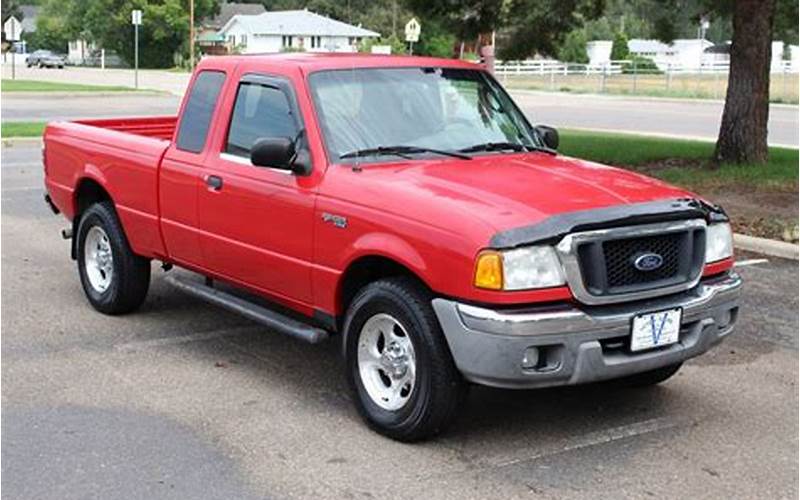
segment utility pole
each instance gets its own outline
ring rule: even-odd
[[[190,66],[193,71],[194,69],[195,62],[194,51],[194,45],[195,41],[194,30],[194,0],[189,0],[190,12],[190,28],[189,32],[190,34]]]
[[[138,89],[138,78],[139,56],[139,43],[138,39],[139,27],[142,21],[142,11],[137,9],[132,11],[131,19],[134,26],[134,45],[135,43],[134,51],[135,73],[135,88]]]

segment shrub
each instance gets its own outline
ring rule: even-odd
[[[587,40],[583,30],[574,30],[567,34],[558,52],[558,58],[563,62],[567,62],[585,64],[590,62],[586,50]]]
[[[611,60],[617,61],[622,60],[626,60],[629,56],[628,39],[626,35],[621,32],[617,32],[614,37],[610,56]]]
[[[630,58],[630,62],[626,63],[622,66],[622,74],[661,74],[663,73],[652,59],[640,56],[634,56]]]

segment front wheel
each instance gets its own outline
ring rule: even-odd
[[[430,437],[442,431],[455,419],[457,410],[466,395],[466,384],[455,365],[430,303],[430,292],[410,278],[393,278],[378,281],[367,286],[358,293],[348,310],[344,328],[346,339],[345,349],[347,377],[358,410],[369,426],[381,434],[400,441],[416,441]]]
[[[112,204],[108,202],[93,204],[81,216],[77,233],[77,260],[80,279],[86,296],[93,307],[100,312],[111,315],[127,313],[139,307],[145,299],[150,283],[150,261],[134,254],[128,243]]]

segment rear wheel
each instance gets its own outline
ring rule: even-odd
[[[103,202],[92,205],[81,216],[77,233],[77,261],[82,286],[89,301],[95,309],[106,314],[123,314],[134,310],[142,304],[148,291],[150,279],[150,264],[149,260],[134,254],[129,245],[111,203]]]
[[[359,412],[371,428],[391,438],[403,441],[415,441],[430,437],[444,430],[455,418],[456,412],[466,393],[466,385],[455,365],[430,303],[430,292],[410,278],[394,278],[374,282],[359,292],[349,307],[345,323],[347,377]]]

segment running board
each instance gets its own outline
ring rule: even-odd
[[[328,340],[329,335],[326,330],[309,325],[267,308],[198,282],[167,275],[164,280],[179,290],[206,301],[241,315],[281,333],[314,344]]]

